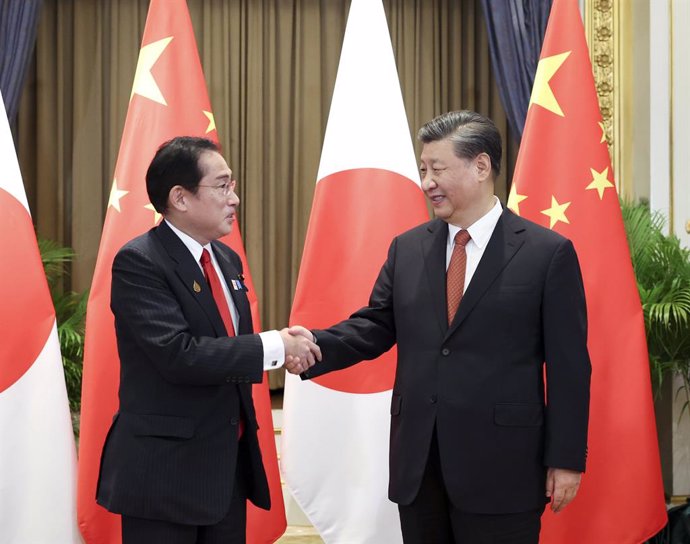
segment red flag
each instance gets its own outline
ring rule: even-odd
[[[163,142],[180,135],[203,136],[217,141],[216,129],[187,6],[185,0],[152,0],[149,9],[109,201],[87,312],[78,479],[78,519],[82,534],[87,543],[120,543],[120,519],[96,504],[95,497],[101,451],[109,425],[118,405],[119,362],[116,345],[113,316],[109,308],[112,261],[116,253],[124,243],[154,226],[161,219],[149,202],[145,187],[145,173],[157,149]],[[260,429],[259,438],[271,492],[272,509],[268,513],[249,505],[247,540],[251,543],[273,543],[284,531],[286,524],[276,454],[267,384],[265,379],[262,384],[254,386],[253,394]],[[242,258],[251,304],[255,330],[260,330],[257,302],[237,225],[225,240]]]
[[[290,322],[313,328],[325,328],[343,319],[367,303],[373,284],[386,257],[391,240],[397,235],[429,219],[420,183],[383,5],[375,0],[352,0],[322,152],[316,188]],[[282,461],[286,482],[297,501],[327,542],[401,543],[397,506],[387,499],[390,402],[396,363],[395,348],[379,358],[305,382],[288,375],[285,392]]]
[[[542,542],[558,544],[607,543],[640,543],[656,533],[665,524],[666,519],[642,310],[634,277],[600,112],[581,18],[576,0],[554,0],[538,67],[508,205],[516,213],[559,232],[573,241],[579,256],[585,285],[589,325],[588,345],[592,364],[592,376],[587,468],[577,498],[558,517],[548,512],[543,519]]]

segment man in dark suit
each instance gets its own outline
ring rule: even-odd
[[[541,515],[548,500],[558,513],[574,498],[585,466],[589,399],[590,364],[586,343],[586,311],[583,284],[575,251],[570,240],[504,210],[493,192],[501,160],[501,139],[492,121],[475,112],[462,111],[443,114],[422,127],[418,136],[424,146],[421,155],[422,186],[437,218],[395,238],[366,307],[329,329],[312,331],[325,359],[312,368],[292,368],[308,379],[378,356],[398,343],[398,360],[391,407],[390,465],[389,497],[398,504],[405,543],[491,543],[530,544],[538,542]],[[310,331],[295,326],[290,331],[312,339]]]
[[[202,138],[180,137],[163,144],[154,157],[145,176],[150,203],[165,217],[159,226],[125,244],[113,261],[111,301],[121,365],[119,397],[120,404],[103,449],[96,501],[112,512],[122,514],[123,544],[245,543],[246,498],[261,508],[270,508],[270,496],[257,439],[257,422],[251,395],[251,383],[261,383],[264,370],[281,366],[288,355],[291,364],[310,365],[321,353],[311,341],[288,334],[287,330],[254,334],[240,256],[217,240],[231,231],[239,201],[231,171],[215,144]]]

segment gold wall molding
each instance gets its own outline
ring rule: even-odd
[[[632,141],[625,131],[630,118],[631,108],[631,43],[632,29],[630,3],[616,0],[585,0],[584,9],[584,22],[595,83],[617,187],[621,196],[632,196],[633,186],[632,180],[631,149]]]

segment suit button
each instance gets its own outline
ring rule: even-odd
[[[432,395],[429,400],[431,404],[435,404],[437,401],[437,397],[436,395]]]
[[[238,423],[238,418],[236,417],[232,417],[230,421],[232,425],[237,425]]]
[[[447,348],[443,348],[441,352],[442,355],[444,356],[448,356],[450,354],[450,350]]]

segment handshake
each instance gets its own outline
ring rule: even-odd
[[[289,372],[293,374],[300,374],[313,366],[317,361],[321,361],[322,357],[321,351],[319,347],[314,341],[314,337],[309,330],[301,326],[294,326],[282,329],[279,333],[283,341],[285,352],[285,361],[284,368]]]

